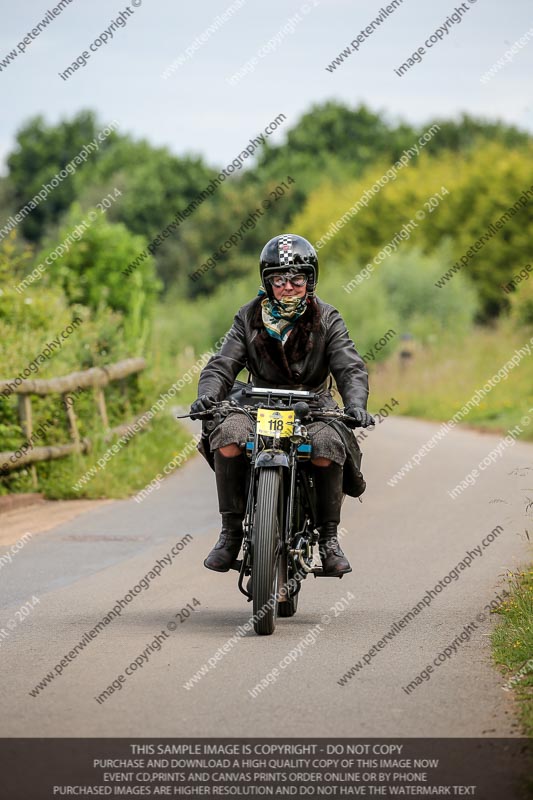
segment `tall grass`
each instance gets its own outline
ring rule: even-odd
[[[518,702],[520,719],[526,736],[532,737],[533,733],[533,566],[526,570],[509,575],[511,596],[495,610],[501,618],[501,622],[492,634],[493,657],[496,663],[503,667],[506,681],[506,688],[513,691]]]
[[[393,395],[399,402],[398,414],[438,421],[447,421],[512,357],[515,352],[529,342],[533,329],[517,331],[509,320],[504,320],[492,329],[476,328],[466,338],[459,341],[437,341],[423,345],[414,341],[404,342],[404,347],[412,353],[412,357],[406,360],[396,356],[370,370],[370,408],[377,408]],[[533,345],[532,356],[525,355],[517,366],[508,373],[508,377],[489,390],[477,407],[472,408],[461,424],[474,426],[489,430],[504,432],[518,423],[525,416],[531,416],[531,423],[520,438],[533,441],[533,413],[527,414],[533,406]]]

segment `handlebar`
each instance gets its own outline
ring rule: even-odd
[[[338,409],[311,408],[306,402],[300,400],[293,404],[284,404],[279,406],[280,410],[294,410],[298,418],[303,422],[308,421],[324,421],[336,419],[346,424],[349,428],[354,429],[362,426],[351,416],[344,414],[342,410]],[[216,403],[204,412],[198,412],[194,413],[194,419],[205,420],[211,420],[217,412],[226,415],[231,412],[240,411],[256,419],[258,406],[241,405],[233,401],[223,400]],[[191,414],[177,415],[177,419],[191,418]],[[309,399],[315,399],[319,396],[306,392]],[[291,392],[286,390],[288,394],[298,394]]]

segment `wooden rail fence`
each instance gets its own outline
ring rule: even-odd
[[[0,473],[17,469],[27,464],[32,464],[33,484],[38,483],[34,463],[65,457],[74,452],[89,452],[92,442],[86,438],[80,438],[75,410],[75,401],[69,393],[79,389],[93,388],[95,401],[107,439],[121,434],[138,419],[110,429],[104,392],[104,387],[110,383],[142,371],[147,366],[144,358],[131,358],[103,367],[97,367],[50,379],[27,379],[14,386],[14,380],[0,380],[0,394],[7,389],[18,396],[18,412],[21,428],[26,440],[21,447],[30,442],[30,447],[24,452],[16,451],[0,452]],[[45,396],[51,394],[60,394],[67,419],[72,442],[68,444],[34,447],[32,439],[34,429],[31,401],[31,395]]]

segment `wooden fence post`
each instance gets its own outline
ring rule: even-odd
[[[100,414],[104,427],[106,434],[109,430],[109,424],[105,400],[105,397],[102,386],[95,387],[95,398],[98,410]]]
[[[30,441],[33,434],[33,425],[31,399],[29,394],[18,394],[18,412],[20,425],[23,433],[28,441]],[[30,469],[33,487],[37,488],[38,484],[37,473],[35,465],[33,463]],[[33,450],[33,442],[30,442],[30,443]]]
[[[62,396],[63,405],[65,409],[67,417],[70,435],[76,446],[76,451],[79,451],[80,447],[80,440],[76,416],[72,406],[74,405],[68,393],[63,393]]]

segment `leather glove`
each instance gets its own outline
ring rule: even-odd
[[[343,413],[345,414],[353,419],[355,423],[354,427],[360,427],[364,428],[375,425],[375,418],[368,412],[364,409],[353,405],[345,408]]]
[[[209,410],[213,406],[215,405],[215,400],[211,397],[207,395],[203,395],[198,398],[191,404],[190,411],[190,417],[193,421],[200,418],[199,414],[201,414]]]

